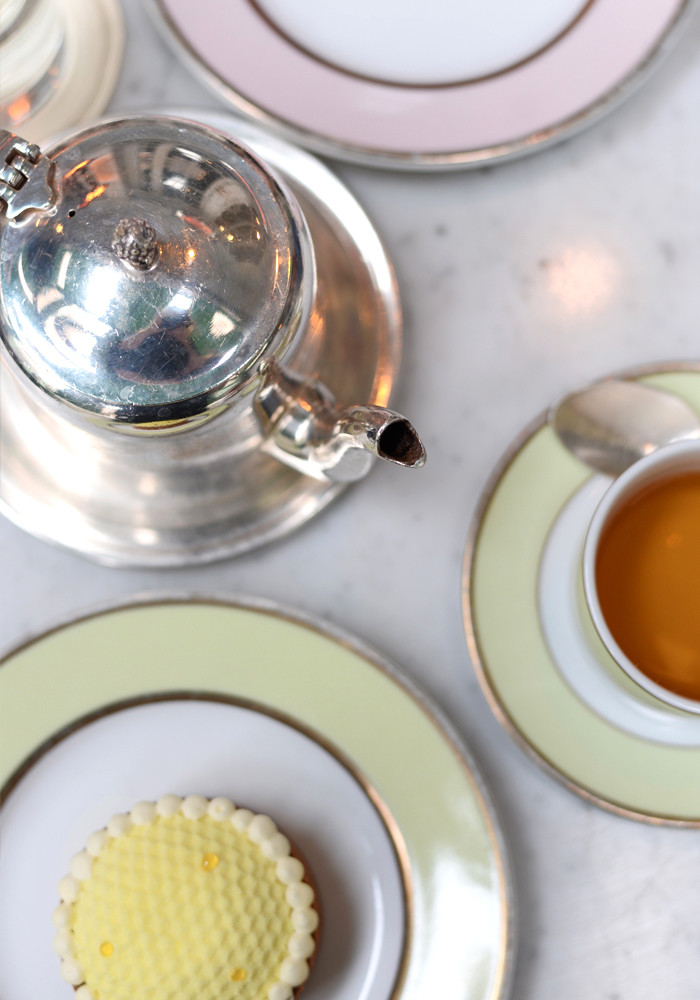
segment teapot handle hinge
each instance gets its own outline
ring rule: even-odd
[[[47,211],[55,202],[55,194],[50,181],[52,166],[51,160],[43,155],[38,145],[29,142],[6,130],[0,130],[0,217],[5,209],[7,219],[14,220],[27,210]]]

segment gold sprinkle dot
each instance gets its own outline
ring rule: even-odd
[[[247,974],[245,969],[241,968],[236,968],[231,975],[231,979],[234,981],[241,981],[245,979]]]
[[[107,957],[111,957],[114,952],[114,947],[112,943],[108,941],[104,941],[100,946],[99,950],[102,956]]]
[[[204,855],[201,865],[202,869],[206,871],[211,871],[219,864],[219,857],[214,853],[209,852]]]

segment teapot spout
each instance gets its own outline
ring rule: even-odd
[[[306,380],[283,370],[273,361],[265,366],[261,385],[256,395],[255,410],[265,437],[263,449],[281,461],[311,477],[339,482],[351,482],[365,477],[376,457],[408,468],[422,468],[426,459],[425,449],[415,429],[407,419],[394,411],[371,404],[338,408],[326,387],[316,381]]]
[[[420,468],[425,464],[426,456],[424,447],[414,427],[405,417],[391,410],[373,405],[352,406],[341,412],[334,426],[328,446],[332,448],[334,463],[327,472],[328,477],[337,481],[351,481],[364,475],[375,457],[409,468]]]

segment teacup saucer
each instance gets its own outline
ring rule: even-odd
[[[463,602],[467,639],[482,687],[498,719],[535,759],[574,791],[608,809],[632,818],[700,827],[700,719],[657,704],[621,674],[603,648],[586,616],[579,588],[578,559],[586,524],[608,480],[591,472],[564,449],[542,415],[506,454],[483,496],[471,532],[464,565]],[[700,412],[700,366],[681,365],[641,376],[643,380],[676,393]]]
[[[346,160],[391,168],[416,169],[481,165],[530,152],[558,141],[596,120],[635,88],[668,46],[690,6],[688,0],[531,0],[525,7],[516,0],[493,5],[442,0],[416,0],[408,5],[397,0],[357,0],[352,4],[330,4],[317,0],[233,0],[193,4],[188,0],[148,0],[168,39],[201,79],[238,110],[314,151]]]

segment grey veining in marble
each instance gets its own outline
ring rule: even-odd
[[[519,897],[520,944],[513,987],[513,1000],[696,1000],[700,993],[700,832],[628,822],[585,803],[540,771],[501,730],[480,692],[464,642],[460,604],[461,562],[470,519],[492,469],[512,439],[556,398],[575,386],[615,370],[663,361],[700,359],[700,18],[696,16],[675,48],[638,93],[594,127],[555,147],[497,167],[451,174],[399,174],[343,165],[335,168],[371,214],[394,259],[405,310],[404,362],[396,405],[419,426],[430,458],[423,472],[404,475],[382,467],[296,535],[258,553],[203,569],[165,572],[107,570],[33,540],[5,521],[0,524],[2,567],[1,635],[3,648],[52,621],[108,599],[171,587],[213,593],[249,593],[300,607],[355,632],[403,667],[443,706],[472,749],[492,789],[511,847]],[[124,0],[128,26],[127,59],[110,113],[158,107],[222,107],[169,52],[137,0]]]

